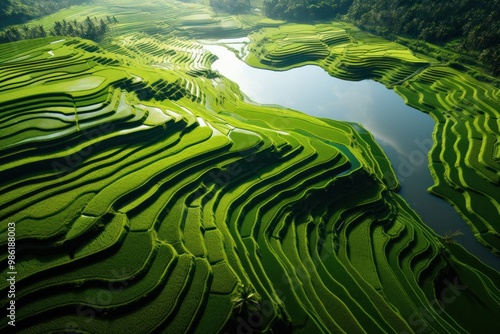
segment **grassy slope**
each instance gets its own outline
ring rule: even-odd
[[[334,76],[348,80],[374,79],[393,89],[404,98],[407,104],[431,115],[436,122],[434,134],[434,146],[430,154],[430,167],[435,183],[430,192],[443,198],[453,205],[471,227],[479,241],[495,254],[500,256],[500,203],[498,195],[498,186],[500,182],[500,159],[499,132],[500,99],[498,87],[478,80],[464,73],[421,55],[416,55],[405,47],[365,33],[346,23],[307,25],[288,24],[277,28],[263,29],[251,35],[250,54],[246,62],[257,67],[282,70],[306,64],[317,64]]]
[[[245,34],[258,17],[217,18],[205,7],[172,1],[150,1],[147,6],[129,1],[102,1],[102,7],[71,8],[73,15],[116,15],[121,23],[102,47],[80,39],[48,39],[2,45],[0,97],[0,153],[2,248],[8,221],[17,222],[17,329],[27,333],[44,333],[69,329],[95,333],[161,332],[176,333],[185,331],[205,333],[233,331],[231,298],[240,283],[257,291],[266,303],[260,328],[278,331],[279,319],[289,318],[296,332],[412,331],[463,332],[483,327],[485,333],[494,330],[500,292],[495,284],[500,276],[478,262],[456,244],[446,249],[437,237],[396,194],[393,171],[372,137],[342,122],[321,120],[296,112],[245,103],[237,86],[209,70],[213,57],[185,36],[190,32],[203,37]],[[441,311],[428,303],[441,298],[446,280],[456,280],[469,287]],[[2,305],[6,305],[7,284],[1,283]],[[8,326],[4,317],[0,328]]]

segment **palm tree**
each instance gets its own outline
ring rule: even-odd
[[[259,294],[256,292],[249,286],[242,285],[240,284],[237,289],[236,293],[231,300],[233,305],[233,309],[237,312],[238,315],[247,315],[251,313],[260,309],[260,302],[261,298]]]
[[[71,23],[68,26],[67,31],[67,35],[71,36],[75,36],[75,29]]]

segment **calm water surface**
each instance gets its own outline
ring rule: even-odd
[[[332,77],[320,67],[311,65],[280,72],[253,68],[238,58],[228,47],[238,50],[241,57],[244,53],[245,39],[233,40],[218,41],[217,45],[213,42],[204,41],[205,48],[218,57],[212,68],[239,85],[241,90],[250,100],[262,104],[276,104],[304,112],[313,116],[359,123],[371,132],[387,154],[402,185],[400,194],[422,218],[424,222],[440,235],[444,235],[446,231],[459,229],[466,235],[457,237],[457,241],[488,265],[500,271],[500,260],[484,248],[474,237],[469,227],[449,204],[429,194],[426,190],[434,183],[428,168],[427,153],[431,147],[434,122],[429,116],[404,104],[403,99],[393,91],[376,82],[368,80],[357,82],[345,81]]]

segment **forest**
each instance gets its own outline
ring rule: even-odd
[[[485,69],[494,75],[500,74],[500,45],[497,40],[500,35],[500,0],[457,0],[443,1],[421,0],[375,0],[371,1],[353,0],[263,0],[262,7],[264,14],[269,17],[299,22],[338,18],[350,21],[363,28],[386,37],[399,35],[440,44],[451,41],[458,40],[453,44],[455,52],[472,56],[480,61]],[[27,22],[31,19],[52,13],[69,6],[89,1],[88,0],[3,0],[0,7],[1,27]],[[210,4],[215,10],[233,13],[247,12],[261,2],[240,0],[210,0]],[[38,28],[31,28],[28,35],[35,37],[43,37],[45,33]],[[11,40],[16,31],[11,31],[4,35],[3,41]],[[87,34],[81,33],[69,34],[82,37]]]
[[[215,10],[226,11],[224,12],[234,13],[243,12],[249,10],[253,4],[249,1],[243,0],[210,0],[210,4]]]
[[[500,67],[500,46],[497,39],[500,34],[500,0],[457,0],[443,1],[421,0],[376,0],[370,1],[352,0],[264,0],[264,11],[267,16],[274,18],[299,21],[307,21],[321,19],[341,18],[352,22],[366,29],[374,30],[385,36],[392,35],[402,35],[434,43],[441,43],[459,39],[455,51],[464,54],[472,54],[486,65],[486,69],[495,75],[499,75]]]
[[[267,16],[275,18],[300,21],[308,21],[312,19],[324,19],[333,18],[347,13],[347,11],[352,4],[353,0],[301,0],[297,1],[291,0],[264,0],[264,11]]]
[[[264,0],[95,0],[29,20],[46,10],[30,0],[0,2],[17,24],[0,27],[0,100],[0,246],[7,250],[10,263],[2,268],[4,276],[16,275],[18,295],[9,297],[13,279],[0,281],[0,307],[7,311],[14,300],[16,313],[0,319],[0,333],[186,333],[498,333],[500,265],[500,203],[497,192],[500,179],[500,105],[498,80],[478,69],[475,50],[463,56],[452,50],[467,42],[464,31],[475,28],[471,38],[481,37],[481,29],[495,29],[495,9],[486,3],[481,10],[464,0],[471,8],[427,3],[435,9],[417,7],[425,0],[399,2],[363,1],[273,1],[284,13],[265,12]],[[437,28],[427,24],[429,10],[437,10],[436,25],[449,24],[436,45],[429,42]],[[459,26],[445,15],[484,15]],[[14,9],[31,3],[29,16],[18,15]],[[38,1],[68,6],[75,1]],[[485,33],[483,44],[494,46]],[[286,20],[268,18],[287,15]]]

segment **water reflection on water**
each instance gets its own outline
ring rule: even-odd
[[[404,104],[403,100],[393,91],[376,82],[367,80],[356,82],[342,80],[332,77],[320,67],[310,65],[286,71],[273,71],[258,69],[249,66],[238,58],[228,47],[242,56],[246,51],[245,39],[224,41],[225,46],[206,43],[204,47],[219,58],[212,67],[226,77],[237,83],[242,91],[250,100],[262,104],[276,104],[304,112],[317,117],[334,119],[360,123],[373,134],[376,140],[383,148],[392,163],[402,185],[400,193],[415,211],[422,217],[423,221],[441,235],[448,231],[460,229],[464,234],[456,239],[472,253],[494,268],[500,271],[500,260],[484,248],[474,237],[471,230],[453,208],[444,201],[429,194],[426,190],[434,183],[428,168],[427,154],[431,146],[434,121],[427,115]]]

